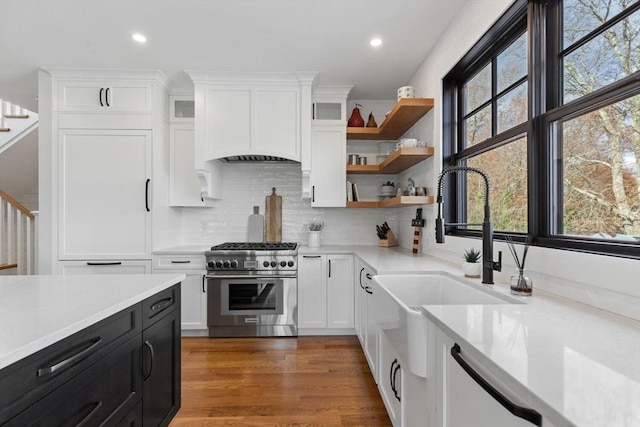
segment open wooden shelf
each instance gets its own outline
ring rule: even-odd
[[[394,140],[399,138],[422,117],[434,107],[434,98],[404,98],[399,100],[384,121],[378,128],[356,127],[347,127],[347,139],[354,140]]]
[[[393,152],[385,161],[378,165],[348,165],[346,170],[348,174],[396,174],[403,171],[428,158],[433,156],[435,150],[431,147],[413,147],[409,148],[401,148]]]
[[[434,200],[434,196],[399,196],[390,198],[379,201],[369,201],[347,202],[347,208],[387,208],[419,205],[428,204],[433,204]]]

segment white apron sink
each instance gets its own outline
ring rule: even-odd
[[[374,276],[372,281],[375,301],[375,317],[381,332],[386,335],[406,367],[415,375],[426,378],[427,374],[427,319],[418,308],[423,305],[470,305],[517,304],[522,302],[494,291],[490,288],[443,274],[423,274],[421,275],[394,275]]]

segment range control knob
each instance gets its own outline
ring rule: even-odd
[[[231,267],[233,268],[237,268],[238,266],[238,261],[236,260],[232,260],[231,263]]]
[[[218,268],[222,268],[222,266],[223,264],[221,260],[216,260],[215,262],[215,266]]]
[[[270,264],[268,260],[267,262],[266,259],[263,263],[264,268],[265,267],[269,267]]]
[[[270,265],[275,268],[277,266],[277,262],[275,261],[271,261]]]
[[[281,261],[280,264],[281,267],[286,267],[287,263],[286,261]]]
[[[287,265],[290,267],[293,267],[294,266],[294,262],[292,261],[288,261]]]
[[[209,261],[207,264],[209,269],[214,269],[215,267],[215,263],[213,261]]]
[[[223,267],[226,268],[230,268],[231,263],[230,262],[229,260],[224,260],[223,263]]]

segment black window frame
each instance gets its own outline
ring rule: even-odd
[[[553,176],[554,148],[553,128],[555,123],[581,115],[640,93],[640,71],[599,89],[589,94],[563,104],[563,57],[603,32],[640,8],[640,1],[614,17],[603,25],[585,35],[568,47],[563,47],[562,22],[562,0],[517,0],[507,10],[443,79],[443,167],[464,164],[466,159],[527,135],[528,233],[516,233],[497,230],[493,235],[499,240],[508,235],[516,241],[524,242],[529,233],[535,246],[629,258],[640,259],[640,242],[605,239],[584,238],[554,234],[553,225],[557,218],[553,218],[557,179]],[[528,35],[527,79],[528,91],[528,121],[467,148],[463,148],[463,89],[465,84],[520,35],[525,29]],[[447,223],[466,223],[466,195],[465,176],[456,174],[450,174],[445,177],[445,186],[443,214]],[[481,231],[452,226],[445,231],[450,235],[481,238]],[[562,215],[562,209],[555,209]]]

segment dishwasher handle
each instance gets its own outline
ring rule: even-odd
[[[456,342],[451,349],[451,355],[467,374],[490,395],[507,410],[514,415],[518,417],[526,420],[537,426],[542,426],[542,419],[541,414],[534,410],[516,405],[507,398],[481,376],[464,360],[460,354],[461,350],[459,345]]]

